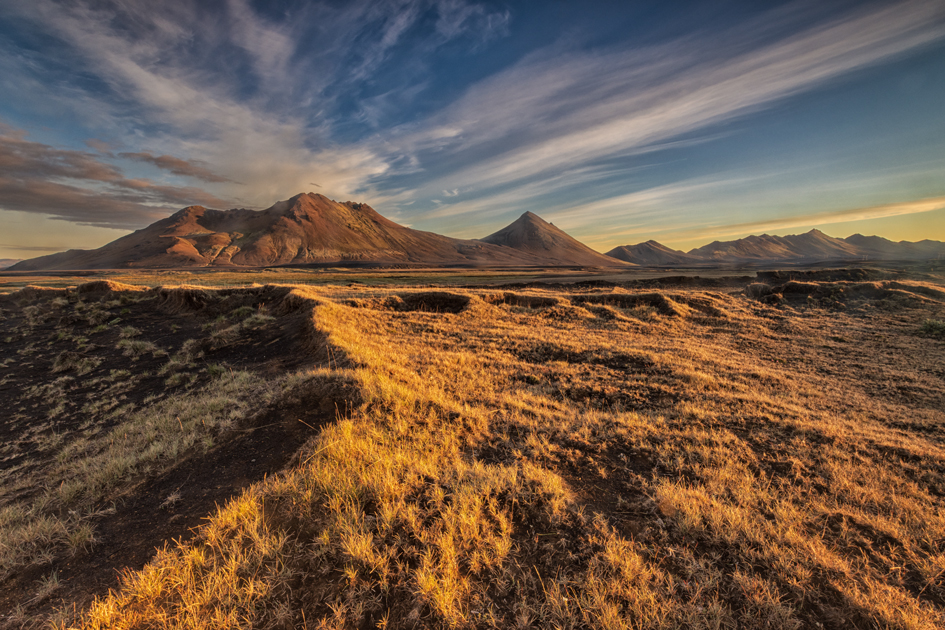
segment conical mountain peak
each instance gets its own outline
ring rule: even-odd
[[[486,243],[510,248],[538,256],[558,261],[558,264],[568,264],[586,266],[612,266],[623,263],[593,250],[532,212],[525,212],[511,224],[481,240]]]

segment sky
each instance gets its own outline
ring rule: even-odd
[[[4,0],[0,5],[0,258],[27,258],[72,248],[95,248],[189,205],[262,209],[303,191],[365,203],[403,225],[462,238],[487,236],[530,210],[600,251],[653,239],[680,250],[754,234],[795,234],[816,228],[838,238],[859,232],[898,240],[945,239],[945,5],[940,0],[739,2],[735,1],[392,0],[348,1],[154,0]]]

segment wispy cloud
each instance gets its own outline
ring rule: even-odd
[[[535,54],[515,66],[470,88],[466,95],[418,130],[414,127],[392,144],[397,150],[418,154],[415,160],[435,176],[419,183],[418,196],[456,187],[501,199],[510,187],[555,176],[564,171],[639,152],[674,137],[698,131],[767,106],[773,102],[823,84],[853,70],[878,63],[945,37],[945,10],[938,1],[913,0],[878,9],[874,6],[759,46],[756,31],[760,24],[741,25],[724,34],[693,36],[649,49],[619,49],[604,53],[561,53],[557,49]],[[721,39],[728,43],[720,49],[715,43]],[[458,204],[453,211],[464,212]]]
[[[136,161],[149,163],[173,174],[196,179],[212,183],[233,182],[230,179],[217,175],[203,164],[193,160],[186,160],[166,155],[157,156],[147,152],[121,152],[119,157]]]
[[[26,246],[10,243],[0,243],[0,247],[6,250],[10,250],[22,252],[56,252],[61,251],[65,248],[57,245],[53,246]]]
[[[945,196],[911,201],[807,214],[788,217],[732,224],[714,228],[709,234],[704,231],[697,232],[699,236],[714,238],[797,228],[807,228],[845,222],[850,222],[918,214],[945,209]],[[684,232],[677,236],[685,236]]]
[[[116,147],[111,143],[94,138],[89,138],[84,141],[85,145],[91,148],[101,154],[110,156]]]

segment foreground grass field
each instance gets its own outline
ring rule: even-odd
[[[935,327],[945,312],[945,291],[922,282],[874,282],[822,274],[797,283],[776,276],[746,287],[723,282],[651,289],[603,284],[487,289],[258,288],[255,303],[280,296],[282,312],[301,313],[312,328],[311,367],[300,366],[259,405],[272,408],[291,390],[293,415],[327,397],[340,404],[336,413],[280,474],[266,476],[214,512],[193,538],[169,546],[86,609],[60,601],[48,624],[84,628],[358,627],[725,628],[938,628],[945,625],[945,390],[945,346]],[[56,558],[87,553],[84,545],[64,545],[45,557],[17,560],[53,572]],[[229,298],[201,289],[178,289],[174,303],[211,305]],[[42,622],[39,603],[8,615],[7,624],[23,626]],[[179,396],[203,397],[233,384],[219,376]],[[37,580],[34,597],[49,609],[60,585]],[[87,546],[95,550],[97,525],[109,516],[88,517]],[[133,468],[123,478],[128,485],[150,472]],[[46,513],[20,510],[21,526]],[[119,301],[126,291],[109,291],[101,303]],[[99,510],[108,493],[89,500],[88,510]],[[207,434],[225,442],[225,426]]]

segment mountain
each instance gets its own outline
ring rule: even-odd
[[[702,259],[678,250],[671,249],[653,240],[634,245],[619,246],[609,251],[606,255],[637,265],[652,266],[681,266],[699,263]]]
[[[945,258],[945,243],[927,240],[916,242],[894,242],[878,236],[863,236],[858,234],[842,239],[831,237],[815,229],[803,234],[786,236],[754,235],[731,241],[717,241],[685,253],[670,249],[654,241],[615,248],[606,254],[639,265],[664,266],[710,265],[719,264],[788,263],[802,264],[826,261],[861,260],[920,260]]]
[[[857,258],[859,255],[855,246],[841,239],[831,237],[815,229],[804,234],[781,237],[764,234],[760,236],[751,236],[733,241],[723,242],[716,241],[710,244],[690,251],[689,254],[708,260],[723,260],[727,262],[743,262],[777,260],[802,260],[806,261]]]
[[[508,248],[543,259],[557,260],[558,264],[588,266],[617,266],[625,263],[595,251],[531,212],[526,212],[514,222],[502,229],[480,240],[485,243]]]
[[[864,236],[857,234],[844,239],[833,238],[815,229],[803,234],[780,237],[767,235],[751,236],[733,241],[712,243],[688,253],[707,260],[733,262],[777,261],[810,262],[833,260],[913,260],[932,259],[945,256],[945,244],[937,241],[924,240],[916,243],[908,242],[894,242],[878,236]]]
[[[895,242],[876,236],[866,236],[855,234],[844,240],[857,248],[861,255],[868,258],[889,259],[933,259],[945,257],[945,243],[937,241],[925,240],[914,242],[903,241]]]
[[[548,243],[562,243],[563,259],[556,258],[557,248],[531,250],[476,240],[462,240],[404,227],[384,217],[366,204],[351,202],[339,203],[318,194],[304,193],[260,211],[237,209],[222,211],[192,206],[95,250],[73,250],[23,261],[9,268],[14,271],[69,269],[265,266],[327,262],[356,262],[485,265],[548,266],[577,264],[614,265],[614,260],[592,251],[551,225],[549,233],[555,237]],[[576,262],[577,258],[588,259],[587,263]]]
[[[21,259],[0,259],[0,270],[5,269],[21,261]]]

